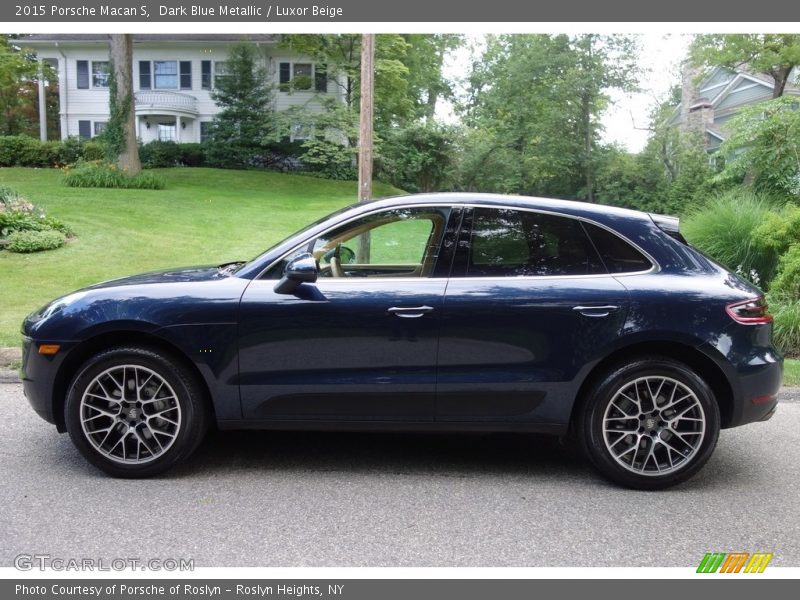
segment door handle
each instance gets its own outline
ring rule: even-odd
[[[432,312],[434,308],[430,306],[424,305],[423,306],[413,307],[392,307],[387,309],[387,313],[402,318],[418,318],[423,316],[424,314]]]
[[[576,306],[571,310],[578,312],[582,315],[588,317],[596,318],[607,317],[610,313],[619,309],[619,306],[613,305],[597,305],[593,306]]]

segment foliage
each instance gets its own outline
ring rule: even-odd
[[[747,180],[756,191],[800,200],[800,114],[796,98],[785,97],[743,108],[730,122],[731,135],[720,147],[719,153],[727,158],[725,166],[717,179],[723,184],[737,184]]]
[[[4,246],[7,251],[18,253],[30,253],[54,249],[61,247],[66,243],[66,238],[63,233],[52,230],[24,230],[11,233],[8,237]]]
[[[470,74],[468,97],[462,109],[466,124],[471,130],[465,135],[459,180],[464,188],[564,197],[594,199],[600,128],[599,119],[608,104],[607,91],[612,88],[632,89],[635,83],[635,38],[620,36],[527,34],[488,36],[485,50]]]
[[[44,210],[40,207],[35,206],[14,190],[5,186],[0,186],[0,249],[5,249],[12,252],[27,253],[59,247],[65,243],[67,237],[74,237],[75,233],[70,227],[60,220],[46,215]]]
[[[408,70],[407,81],[407,93],[411,103],[410,120],[434,120],[437,104],[440,99],[454,100],[454,85],[443,76],[443,68],[446,55],[464,45],[464,36],[455,34],[407,34],[402,36],[407,44],[405,55],[401,60]]]
[[[738,68],[745,67],[753,72],[770,74],[775,81],[774,98],[782,95],[792,69],[800,64],[800,34],[771,34],[709,34],[697,36],[693,41],[690,51],[691,60],[698,66]]]
[[[261,64],[256,49],[252,44],[241,43],[231,47],[225,62],[225,74],[216,76],[211,96],[220,109],[212,124],[207,158],[210,165],[239,168],[255,164],[262,164],[270,157],[269,146],[277,140],[277,132],[273,109],[273,89],[270,78]]]
[[[785,302],[800,302],[800,245],[793,245],[786,252],[782,254],[778,262],[777,269],[777,273],[770,286],[770,293],[773,298]]]
[[[80,160],[73,165],[63,167],[64,183],[70,187],[119,188],[160,190],[164,188],[166,184],[164,178],[152,172],[141,172],[136,175],[132,176],[119,169],[116,164],[103,161],[88,161]]]
[[[452,177],[453,158],[456,139],[456,132],[454,128],[429,122],[425,122],[391,130],[381,147],[381,153],[378,159],[377,174],[383,179],[395,186],[410,192],[425,192],[438,191],[444,188]]]
[[[780,351],[789,356],[800,357],[800,300],[776,300],[770,295],[768,299],[770,306],[770,311],[774,316],[773,331],[773,341]]]
[[[771,209],[770,202],[762,197],[746,190],[734,189],[713,198],[703,206],[692,211],[684,221],[681,229],[688,241],[698,248],[724,265],[757,285],[766,285],[774,274],[777,260],[774,254],[762,252],[754,242],[754,233]]]
[[[104,156],[103,145],[95,141],[83,141],[75,137],[59,142],[54,141],[42,142],[26,135],[18,135],[16,136],[0,136],[0,167],[22,166],[27,167],[61,167],[75,162],[79,159],[96,160]]]
[[[15,47],[7,35],[1,35],[0,40],[0,135],[17,135],[33,128],[36,115],[24,109],[36,99],[32,93],[36,88],[32,85],[38,76],[38,66],[35,60]]]
[[[771,253],[775,256],[780,256],[786,253],[793,245],[800,244],[800,207],[791,204],[787,204],[780,208],[765,215],[763,221],[756,229],[753,235],[753,241],[759,251]]]
[[[133,104],[133,98],[132,93],[128,93],[124,98],[120,99],[116,71],[112,60],[109,65],[109,118],[105,129],[100,137],[105,147],[105,158],[110,162],[116,162],[126,145],[125,124],[130,115]]]

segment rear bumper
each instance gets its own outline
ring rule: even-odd
[[[724,427],[735,427],[750,423],[769,420],[774,414],[778,403],[778,394],[782,385],[783,371],[783,359],[777,352],[772,351],[753,358],[738,368],[739,392],[735,394],[732,413],[730,421]]]

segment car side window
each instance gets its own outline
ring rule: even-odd
[[[266,276],[271,279],[280,277],[287,263],[293,256],[310,251],[319,264],[320,278],[428,277],[433,273],[450,211],[449,207],[412,207],[390,210],[366,216],[326,232],[289,255]]]
[[[584,223],[585,228],[601,257],[609,273],[625,273],[646,271],[653,267],[651,261],[629,243],[610,231],[596,225]]]
[[[463,275],[470,277],[503,277],[601,274],[606,271],[580,222],[575,219],[536,212],[508,209],[476,208],[472,217],[472,226],[469,242],[461,245],[459,251],[465,254],[460,261],[456,260],[457,265],[466,263]],[[459,276],[458,266],[453,276]]]

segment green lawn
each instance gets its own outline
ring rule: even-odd
[[[0,168],[0,184],[12,187],[36,204],[44,206],[49,214],[65,221],[77,231],[79,238],[62,249],[27,255],[0,252],[0,347],[18,345],[20,324],[25,315],[57,296],[91,283],[144,271],[178,266],[219,263],[251,258],[307,223],[356,200],[356,182],[335,182],[311,177],[256,171],[235,171],[211,169],[171,169],[159,170],[167,180],[167,189],[159,191],[68,188],[62,184],[60,171],[48,169]],[[374,194],[380,196],[401,193],[389,185],[376,184]]]
[[[796,359],[790,359],[786,358],[784,364],[784,386],[800,386],[800,360]]]

